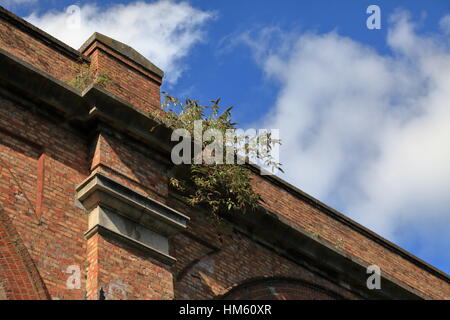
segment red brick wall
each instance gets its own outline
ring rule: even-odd
[[[24,245],[22,240],[11,222],[9,217],[5,211],[0,206],[0,301],[5,299],[12,300],[47,299],[48,293],[45,286],[33,261]]]
[[[88,239],[88,274],[87,295],[88,299],[98,299],[100,290],[102,289],[106,299],[172,299],[174,294],[172,274],[169,267],[147,256],[138,250],[107,236],[97,234]],[[166,167],[157,160],[158,156],[147,149],[143,149],[134,142],[120,135],[112,136],[105,127],[94,140],[91,168],[93,173],[100,172],[140,193],[162,202],[166,201],[168,190]]]
[[[102,85],[112,93],[130,103],[143,112],[147,113],[153,110],[158,110],[160,105],[160,91],[161,79],[156,76],[141,66],[100,43],[96,41],[86,52],[85,57],[90,57],[91,61],[69,56],[56,49],[53,45],[44,42],[0,18],[0,48],[25,61],[56,78],[66,83],[70,83],[78,73],[82,64],[92,65],[94,74],[106,75],[111,81]]]
[[[346,290],[286,259],[241,234],[227,231],[220,231],[218,227],[211,224],[203,214],[194,211],[183,205],[174,199],[171,205],[182,212],[188,213],[191,219],[188,231],[174,237],[171,244],[172,254],[177,260],[173,268],[175,280],[175,298],[180,299],[209,299],[221,297],[234,287],[254,279],[287,277],[323,287],[341,297],[349,299],[358,299],[358,296]]]
[[[147,114],[151,111],[160,109],[160,88],[161,80],[152,75],[150,72],[111,49],[96,41],[92,44],[90,48],[86,50],[85,54],[91,58],[92,64],[96,74],[105,75],[111,80],[102,84],[107,90],[128,102],[138,109]]]
[[[8,52],[22,60],[31,64],[41,70],[64,82],[68,82],[73,79],[77,71],[78,66],[80,62],[61,53],[57,50],[47,44],[42,42],[34,37],[21,30],[7,22],[0,19],[0,48]]]
[[[288,219],[292,223],[308,231],[312,234],[316,234],[322,239],[327,241],[334,246],[339,243],[339,248],[345,253],[358,258],[370,265],[374,264],[379,266],[382,272],[391,276],[412,287],[426,295],[438,299],[450,299],[450,285],[445,281],[433,275],[363,235],[352,228],[335,219],[283,189],[271,183],[264,178],[255,176],[254,183],[255,188],[262,196],[264,206]]]
[[[108,176],[140,193],[149,196],[158,201],[165,202],[168,194],[168,186],[167,169],[160,157],[151,150],[143,148],[125,137],[119,135],[113,136],[106,131],[102,131],[96,139],[95,152],[91,167],[92,172],[101,172]]]
[[[90,300],[99,300],[101,287],[99,283],[99,236],[100,235],[96,234],[87,240],[87,269],[86,294],[86,298]]]
[[[86,140],[78,133],[61,126],[59,122],[54,122],[33,113],[16,103],[0,98],[0,171],[0,203],[10,218],[12,225],[17,231],[39,272],[51,296],[68,299],[84,299],[84,290],[68,290],[66,284],[68,276],[65,272],[70,265],[80,266],[81,272],[81,280],[84,287],[86,246],[83,236],[87,225],[87,218],[84,211],[76,207],[74,202],[75,186],[88,176],[88,170]],[[44,173],[42,180],[42,199],[41,212],[37,212],[39,176],[38,165],[41,152],[45,153]]]
[[[92,277],[96,277],[93,282],[94,285],[88,289],[88,299],[98,299],[101,288],[106,299],[122,300],[127,299],[144,299],[148,300],[155,299],[173,299],[173,286],[172,275],[168,267],[153,259],[143,254],[138,250],[127,246],[119,241],[96,234],[88,240],[88,245],[91,250],[96,250],[97,261],[94,257],[92,261],[98,266],[89,271],[88,277],[91,276],[90,272],[93,272]]]
[[[79,132],[35,114],[16,103],[0,98],[0,202],[11,221],[11,227],[16,228],[40,275],[50,296],[55,299],[99,299],[99,290],[103,288],[106,299],[169,299],[173,297],[173,280],[168,267],[121,243],[99,236],[94,236],[87,241],[84,236],[88,226],[87,213],[75,203],[75,187],[90,175],[92,148],[99,162],[93,171],[100,171],[144,194],[160,199],[168,192],[164,166],[155,161],[155,156],[149,151],[139,152],[130,141],[104,134],[90,141]],[[11,287],[11,281],[2,280],[2,288],[20,291],[7,297],[36,298],[25,281]],[[70,289],[67,285],[68,275],[67,267],[77,265],[81,272],[81,289]],[[40,216],[36,215],[39,185],[39,159],[42,151],[45,155],[44,173],[42,177],[42,207]],[[15,262],[7,255],[7,265]],[[2,245],[8,246],[6,238],[2,238]]]

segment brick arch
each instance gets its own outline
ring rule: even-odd
[[[280,278],[259,278],[246,281],[232,288],[225,293],[217,298],[227,300],[340,300],[344,299],[342,296],[330,290],[314,284],[302,280],[289,278]]]
[[[8,215],[0,208],[0,299],[15,300],[34,300],[49,299],[50,297],[45,286],[33,261]]]

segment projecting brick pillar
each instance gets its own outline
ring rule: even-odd
[[[101,85],[105,87],[108,91],[123,99],[142,111],[146,113],[156,109],[160,109],[160,87],[164,73],[152,63],[132,48],[120,42],[99,33],[94,33],[83,45],[79,50],[85,55],[91,57],[91,67],[96,75],[107,78],[107,81],[103,81]]]
[[[166,168],[161,159],[152,158],[150,150],[143,150],[123,135],[118,135],[106,126],[98,125],[99,132],[91,162],[91,175],[77,189],[77,199],[86,210],[90,220],[85,234],[87,243],[87,299],[174,299],[172,272],[169,267],[176,261],[169,253],[169,237],[187,227],[187,217],[161,203],[167,196],[167,177],[165,173]],[[106,90],[145,114],[160,109],[160,87],[164,73],[149,61],[129,46],[95,32],[79,51],[91,59],[90,67],[97,79],[103,78],[102,82],[96,84],[103,86]],[[129,119],[131,126],[134,119]]]
[[[138,193],[126,186],[100,173],[92,175],[77,188],[77,198],[85,208],[89,216],[88,229],[86,233],[88,262],[87,275],[87,299],[173,299],[173,281],[169,268],[176,261],[169,253],[169,243],[168,238],[175,233],[185,228],[189,218],[178,212],[150,198]]]

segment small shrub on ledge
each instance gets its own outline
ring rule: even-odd
[[[187,99],[183,102],[164,92],[164,99],[161,110],[154,111],[150,114],[161,124],[173,129],[172,141],[184,140],[172,149],[172,162],[185,170],[173,170],[170,183],[183,197],[186,202],[193,206],[203,206],[211,213],[212,217],[220,219],[218,215],[233,212],[244,212],[257,208],[261,196],[251,187],[251,172],[248,166],[249,160],[257,160],[273,169],[282,171],[281,164],[276,161],[271,152],[273,146],[281,144],[279,139],[272,138],[271,132],[259,132],[254,135],[249,135],[236,128],[237,123],[232,122],[231,117],[232,106],[221,112],[220,99],[214,100],[208,105],[203,105],[194,100]]]

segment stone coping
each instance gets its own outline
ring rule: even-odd
[[[164,76],[164,72],[159,68],[138,52],[131,47],[123,43],[100,33],[96,32],[91,35],[91,37],[80,47],[79,52],[83,53],[96,41],[100,42],[116,51],[127,58],[141,66],[145,69],[155,74],[162,79]]]

